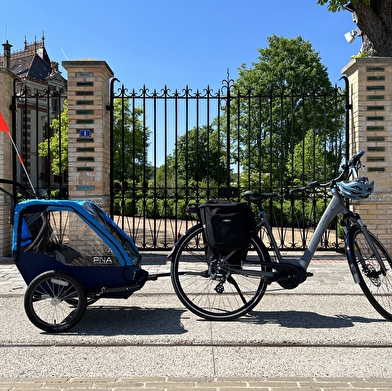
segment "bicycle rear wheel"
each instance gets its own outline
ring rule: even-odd
[[[260,240],[253,238],[249,247],[231,263],[218,258],[209,259],[207,246],[203,239],[203,228],[200,224],[189,230],[173,257],[171,267],[171,274],[173,286],[177,295],[186,308],[200,317],[210,320],[229,320],[237,318],[247,313],[257,305],[263,296],[266,289],[267,284],[261,275],[256,276],[243,273],[245,271],[258,271],[267,270],[263,263],[269,261],[270,257],[264,245]]]
[[[392,260],[390,255],[378,238],[368,231],[369,236],[380,256],[384,265],[386,272],[382,271],[380,265],[365,236],[362,229],[358,229],[352,236],[352,242],[350,246],[354,251],[358,273],[360,280],[359,284],[366,297],[379,314],[388,320],[392,320]]]

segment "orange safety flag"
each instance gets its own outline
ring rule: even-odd
[[[19,161],[23,168],[31,187],[34,194],[36,194],[36,192],[33,185],[31,181],[31,179],[24,164],[23,160],[21,156],[13,139],[12,139],[10,131],[0,111],[0,131],[5,132],[7,133],[14,148],[17,154]]]
[[[10,131],[1,113],[0,114],[0,131],[4,131],[4,132],[8,133],[9,137],[10,135]]]

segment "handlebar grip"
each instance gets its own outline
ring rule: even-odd
[[[316,180],[307,184],[306,186],[298,188],[294,188],[289,190],[288,193],[290,196],[296,194],[294,193],[299,193],[304,192],[309,189],[313,189],[323,186]]]
[[[290,189],[288,192],[288,194],[291,196],[297,193],[299,193],[303,192],[307,190],[307,187],[300,187],[302,188],[298,188]]]

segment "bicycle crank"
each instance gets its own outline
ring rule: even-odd
[[[277,275],[277,281],[279,285],[285,289],[293,289],[306,280],[307,276],[311,276],[313,274],[308,273],[304,270],[289,264],[286,264],[278,270]]]

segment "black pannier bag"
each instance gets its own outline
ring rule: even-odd
[[[199,205],[200,216],[207,242],[213,248],[227,253],[234,250],[246,249],[255,230],[255,217],[250,207],[247,203],[241,203],[227,200],[213,199],[205,203]]]

